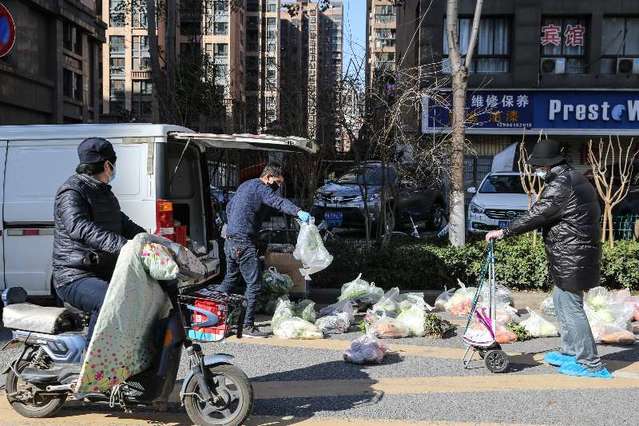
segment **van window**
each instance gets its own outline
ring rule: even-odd
[[[167,145],[166,157],[168,177],[166,181],[166,187],[164,193],[171,199],[189,199],[194,197],[197,193],[201,179],[198,173],[199,168],[197,147],[191,145],[185,152],[177,171],[174,176],[175,169],[184,149],[184,145],[172,144]]]

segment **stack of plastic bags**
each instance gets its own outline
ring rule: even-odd
[[[326,335],[333,334],[342,334],[348,331],[351,325],[354,321],[354,310],[350,301],[343,301],[320,310],[320,318],[315,321],[315,325]]]
[[[554,324],[547,320],[539,314],[529,308],[527,308],[530,314],[528,318],[520,322],[520,323],[530,335],[530,336],[535,338],[548,337],[555,337],[559,335],[557,328]]]
[[[589,320],[593,336],[597,343],[616,344],[635,344],[636,338],[631,331],[631,322],[634,318],[636,311],[636,298],[631,296],[629,290],[622,290],[611,292],[602,287],[595,287],[587,292],[584,302],[584,307]]]
[[[294,258],[302,262],[303,266],[300,270],[301,274],[307,279],[310,279],[310,275],[320,271],[329,266],[332,262],[333,258],[324,246],[322,238],[317,227],[314,223],[313,219],[308,223],[299,222],[300,228],[296,246],[293,254]]]
[[[359,274],[355,280],[344,284],[341,288],[341,292],[338,301],[342,302],[347,300],[364,305],[371,305],[377,303],[381,299],[384,294],[383,289],[376,287],[374,283],[369,283],[361,278],[363,274]]]
[[[314,302],[310,301],[303,301],[298,304],[292,302],[285,298],[280,298],[271,322],[274,336],[286,339],[320,339],[324,337],[319,328],[313,323],[315,320]]]
[[[380,338],[400,338],[412,336],[421,337],[425,335],[426,309],[426,305],[422,294],[413,293],[401,294],[398,288],[393,288],[382,296],[378,302],[368,311],[365,317],[366,323],[370,326],[372,334]]]
[[[275,311],[279,297],[287,296],[294,285],[293,280],[287,275],[278,272],[276,268],[272,266],[264,272],[262,277],[263,285],[263,290],[258,298],[256,310],[258,312],[272,315]]]

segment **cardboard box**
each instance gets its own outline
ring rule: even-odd
[[[306,282],[299,270],[302,266],[301,262],[300,262],[294,258],[292,253],[288,253],[272,252],[267,250],[264,259],[264,263],[266,268],[273,266],[281,273],[290,276],[294,284],[291,294],[300,294],[307,295],[307,287]]]

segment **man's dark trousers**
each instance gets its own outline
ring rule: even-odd
[[[90,313],[90,320],[88,328],[87,342],[90,342],[93,334],[94,328],[108,288],[108,282],[96,277],[87,277],[75,281],[55,289],[60,299],[85,312]]]
[[[240,276],[243,278],[246,284],[246,290],[245,294],[247,305],[245,321],[245,325],[250,326],[254,325],[256,302],[261,290],[261,269],[256,247],[253,242],[230,239],[226,239],[224,248],[226,259],[226,274],[224,280],[216,290],[226,293],[230,293],[237,286]]]

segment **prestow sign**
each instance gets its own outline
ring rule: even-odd
[[[532,130],[544,130],[550,133],[616,133],[639,134],[639,91],[559,90],[480,90],[467,93],[466,115],[468,133],[497,133],[512,134],[521,133],[523,129]],[[451,119],[451,92],[445,92],[436,98],[424,97],[422,101],[422,133],[435,133],[449,130]]]

